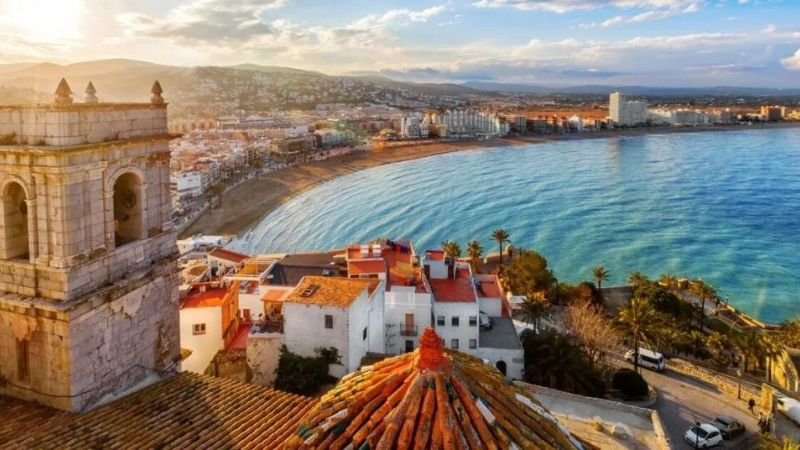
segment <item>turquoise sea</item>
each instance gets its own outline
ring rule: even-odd
[[[776,322],[800,314],[800,128],[656,135],[564,142],[453,153],[369,169],[334,180],[300,196],[268,215],[254,230],[253,252],[305,251],[332,248],[377,237],[412,238],[419,252],[452,238],[465,247],[469,239],[479,239],[487,250],[497,251],[489,235],[494,228],[506,227],[515,246],[536,249],[549,260],[559,280],[574,282],[591,279],[591,267],[603,264],[611,274],[608,285],[622,284],[633,270],[655,278],[664,272],[706,280],[734,305],[765,321]]]

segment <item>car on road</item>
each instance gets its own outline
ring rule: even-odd
[[[638,356],[639,366],[660,372],[665,369],[665,360],[662,354],[645,348],[639,348]],[[625,359],[633,363],[635,355],[634,350],[630,350],[623,355]]]
[[[729,416],[719,416],[710,423],[719,430],[724,440],[728,440],[732,439],[740,435],[745,433],[746,429],[742,422]]]
[[[703,423],[691,427],[685,434],[685,440],[695,448],[705,449],[713,447],[721,444],[723,440],[720,430],[711,424],[707,423]]]
[[[776,395],[775,400],[777,409],[793,422],[799,426],[800,426],[800,401],[781,395]]]

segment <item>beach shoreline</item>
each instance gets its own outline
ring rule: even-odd
[[[542,135],[501,138],[483,141],[453,141],[388,148],[384,150],[362,150],[299,166],[276,170],[244,182],[223,195],[220,208],[208,210],[181,234],[181,239],[200,233],[208,235],[242,235],[253,228],[265,217],[279,207],[297,196],[334,179],[362,170],[389,164],[449,153],[484,149],[592,139],[622,138],[652,135],[703,132],[717,132],[780,129],[800,127],[800,122],[785,122],[748,126],[666,127],[638,128],[623,130],[612,130],[553,135]]]

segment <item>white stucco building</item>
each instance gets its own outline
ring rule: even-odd
[[[315,356],[318,348],[333,347],[337,349],[341,358],[341,365],[330,365],[330,374],[339,378],[360,367],[362,358],[369,352],[384,353],[383,309],[384,297],[383,281],[376,279],[359,279],[317,276],[305,276],[283,303],[284,327],[284,341],[289,351],[305,356]]]
[[[385,303],[383,320],[385,324],[385,353],[390,354],[412,351],[419,346],[419,338],[423,330],[431,324],[432,297],[430,287],[420,265],[412,242],[408,240],[386,241],[377,243],[349,246],[346,252],[348,276],[352,278],[378,279],[385,282]]]
[[[524,363],[524,352],[510,316],[510,310],[503,298],[502,290],[496,277],[492,275],[473,275],[469,263],[449,259],[441,250],[428,250],[424,261],[425,271],[428,275],[433,295],[432,308],[436,332],[442,337],[445,346],[480,357],[510,378],[522,379]],[[484,328],[480,327],[479,312],[487,314],[491,319],[493,326]]]
[[[609,100],[609,118],[615,125],[622,126],[631,126],[644,123],[648,120],[648,110],[646,102],[632,100],[626,95],[618,92],[610,93]]]

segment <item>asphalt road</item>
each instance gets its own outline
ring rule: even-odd
[[[684,440],[685,433],[694,422],[709,422],[719,415],[728,415],[743,422],[747,430],[746,434],[729,441],[724,441],[720,448],[737,449],[755,449],[758,443],[757,430],[757,417],[748,411],[745,403],[729,397],[710,384],[667,370],[663,374],[643,369],[642,373],[645,378],[658,392],[658,397],[653,408],[658,411],[674,449],[689,449],[693,447]],[[779,413],[776,413],[776,431],[779,436],[790,433],[796,436],[800,435],[800,429],[791,423]]]

